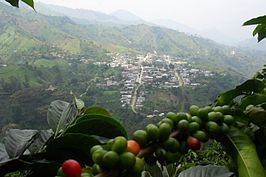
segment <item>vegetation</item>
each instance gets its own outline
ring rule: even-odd
[[[64,161],[70,159],[75,159],[84,168],[80,173],[75,164],[73,171],[78,174],[83,173],[87,175],[106,176],[139,176],[143,170],[153,174],[154,169],[152,170],[144,166],[144,162],[150,166],[158,165],[159,169],[175,164],[172,168],[172,172],[165,169],[169,175],[175,175],[193,164],[185,163],[192,155],[200,157],[200,154],[194,155],[203,146],[208,147],[208,139],[215,139],[221,143],[227,154],[223,159],[230,159],[234,162],[226,161],[216,163],[226,165],[235,175],[251,177],[256,176],[265,176],[264,163],[265,142],[260,140],[264,135],[265,96],[266,68],[259,72],[253,78],[248,80],[234,89],[228,91],[220,95],[212,106],[199,107],[195,105],[191,106],[188,113],[181,112],[177,113],[169,112],[164,119],[160,120],[157,124],[149,124],[142,130],[138,130],[134,132],[132,137],[128,139],[127,134],[122,125],[112,118],[109,112],[101,108],[92,107],[85,109],[83,101],[74,98],[73,104],[61,101],[54,101],[50,106],[47,119],[52,131],[23,130],[11,129],[7,132],[2,151],[1,158],[5,159],[1,164],[1,173],[3,175],[9,172],[20,170],[30,170],[25,173],[29,176],[43,175],[46,176],[55,176],[59,168]],[[22,154],[27,150],[31,151],[31,156]],[[67,174],[72,172],[64,172],[64,165],[62,165],[63,173]],[[20,134],[24,135],[22,139]],[[190,157],[185,154],[189,153]],[[180,162],[181,166],[177,166]],[[8,155],[10,159],[7,160]]]
[[[148,124],[144,129],[136,130],[129,139],[125,129],[107,110],[97,107],[86,108],[83,102],[75,97],[71,103],[57,100],[51,103],[47,115],[47,121],[51,130],[29,130],[9,129],[6,133],[4,140],[0,145],[0,175],[48,176],[62,176],[69,177],[92,176],[100,177],[133,176],[164,176],[165,172],[169,176],[184,176],[188,175],[199,176],[214,176],[223,175],[230,176],[234,175],[244,177],[266,177],[265,168],[265,129],[266,125],[265,121],[266,109],[265,105],[266,99],[265,93],[266,85],[266,65],[261,72],[257,72],[252,79],[250,79],[233,89],[219,95],[213,105],[203,106],[191,105],[188,112],[168,112],[164,118],[155,124]],[[191,160],[190,155],[201,156],[197,153],[203,146],[207,147],[212,140],[218,140],[225,149],[226,154],[222,153],[222,158],[229,160],[223,164],[219,160],[216,164],[228,166],[230,171],[223,167],[211,166],[199,166],[179,172],[187,167],[183,160]],[[266,37],[265,32],[265,22],[264,18],[258,18],[245,24],[259,24],[255,30],[259,41]],[[18,1],[9,1],[14,6],[18,6]],[[32,6],[31,1],[23,1]],[[180,169],[179,162],[182,165]]]
[[[197,90],[190,87],[185,88],[182,95],[180,89],[157,89],[146,87],[144,89],[149,91],[143,111],[146,114],[136,114],[130,110],[130,106],[121,108],[120,96],[120,86],[114,86],[110,87],[102,86],[97,86],[97,83],[107,83],[103,78],[113,77],[117,81],[121,80],[121,75],[122,71],[120,67],[112,68],[106,65],[95,65],[94,62],[106,62],[111,59],[107,50],[112,52],[110,46],[120,46],[127,49],[132,58],[136,57],[136,53],[146,55],[143,51],[139,51],[140,48],[138,40],[134,45],[130,46],[121,40],[133,35],[139,40],[148,42],[144,46],[150,45],[145,36],[141,36],[139,31],[143,28],[147,29],[147,33],[153,33],[154,41],[158,41],[154,45],[160,48],[159,41],[160,35],[165,36],[168,30],[164,29],[154,29],[148,26],[131,26],[130,35],[124,29],[120,28],[101,26],[83,26],[75,24],[70,20],[62,17],[49,17],[23,9],[13,9],[2,4],[0,5],[1,14],[8,17],[2,19],[0,28],[1,32],[0,38],[2,43],[0,62],[0,101],[2,106],[0,108],[0,127],[13,123],[17,124],[17,128],[36,128],[43,129],[49,127],[45,120],[46,115],[45,111],[52,100],[57,99],[71,101],[69,94],[70,91],[81,97],[88,106],[96,105],[105,107],[127,127],[128,132],[132,132],[138,128],[157,120],[145,119],[147,114],[152,114],[155,109],[161,112],[174,111],[183,111],[187,110],[191,102],[201,106],[211,103],[219,93],[243,81],[243,76],[233,71],[228,71],[222,60],[222,62],[219,72],[207,80],[203,77],[198,79],[202,84]],[[187,53],[194,48],[201,48],[195,43],[193,43],[194,38],[177,32],[171,31],[171,36],[166,38],[161,42],[165,43],[175,36],[181,37],[186,41],[190,41],[191,47],[181,49]],[[201,68],[204,65],[196,63],[203,61],[203,58],[195,58],[196,62],[192,60],[191,64]],[[211,48],[204,41],[204,39],[198,39],[201,47]],[[173,51],[181,45],[183,41],[176,38],[179,42],[173,47]],[[215,71],[217,65],[215,61],[209,69]],[[238,67],[243,65],[243,70],[250,72],[246,69],[246,64],[242,64],[238,63]],[[261,60],[253,62],[257,65],[252,70],[260,65]],[[205,94],[211,86],[210,94]],[[212,58],[218,58],[215,54]],[[159,97],[154,97],[154,95],[159,95]],[[116,36],[114,39],[110,36]],[[71,43],[75,44],[70,47]],[[222,55],[226,54],[221,51]],[[223,76],[224,72],[227,76]],[[201,99],[198,95],[202,95]]]

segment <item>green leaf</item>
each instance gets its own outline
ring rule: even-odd
[[[231,90],[230,90],[218,96],[218,98],[216,100],[217,105],[226,105],[230,104],[233,99],[241,94],[242,93],[235,89]]]
[[[258,41],[259,43],[262,39],[266,38],[266,15],[264,16],[262,16],[255,18],[252,19],[247,21],[243,24],[244,26],[247,25],[257,25],[253,32],[253,36],[256,36],[254,35],[258,34]]]
[[[86,109],[84,114],[94,114],[107,116],[111,117],[111,113],[109,112],[105,109],[101,107],[93,106],[95,107],[91,107]]]
[[[240,130],[234,127],[231,127],[226,139],[223,143],[223,144],[226,148],[228,153],[231,155],[237,164],[238,170],[238,176],[245,177],[265,177],[266,175],[264,170],[257,153],[256,150],[256,146],[246,134]]]
[[[5,176],[5,174],[12,172],[27,170],[31,170],[29,171],[33,174],[26,176],[33,176],[44,177],[51,176],[55,176],[56,172],[58,168],[58,164],[55,164],[55,162],[48,161],[44,159],[44,155],[42,154],[35,154],[33,155],[24,155],[19,158],[11,159],[0,163],[0,176]],[[40,173],[37,175],[36,175],[37,173],[36,172]]]
[[[7,131],[6,136],[4,139],[4,144],[7,152],[10,158],[14,158],[19,156],[23,154],[25,151],[32,143],[35,139],[38,134],[38,131],[36,130],[23,130],[15,129],[11,129]]]
[[[12,6],[19,7],[19,0],[4,0],[7,2],[11,4]],[[32,0],[20,0],[22,1],[34,9],[34,1]]]
[[[236,88],[228,91],[218,96],[217,100],[216,98],[217,105],[221,105],[230,104],[237,96],[249,94],[253,92],[260,92],[264,89],[265,85],[263,82],[255,79],[250,79],[240,85],[236,86]]]
[[[32,0],[22,0],[22,1],[34,9],[34,1]]]
[[[266,38],[266,26],[264,26],[264,29],[260,30],[258,33],[258,42],[259,42],[265,38]]]
[[[19,7],[19,0],[4,0],[7,2],[11,4],[12,6]]]
[[[242,92],[242,93],[251,92],[260,92],[264,89],[265,85],[263,82],[255,79],[250,79],[241,84],[236,87],[236,89]]]
[[[244,97],[241,101],[240,108],[244,110],[248,105],[253,104],[251,105],[256,105],[261,104],[266,102],[266,95],[264,94],[253,94],[255,95],[251,95]]]
[[[53,131],[50,129],[48,130],[40,130],[38,133],[38,135],[30,146],[29,148],[28,148],[31,153],[35,153],[40,152],[43,148],[43,147],[46,143],[52,136],[53,135]]]
[[[179,177],[228,177],[233,176],[234,173],[230,172],[226,167],[213,165],[208,165],[206,166],[200,166],[192,167],[188,169],[181,172],[178,176]]]
[[[73,103],[69,104],[62,112],[55,132],[55,138],[60,132],[64,132],[67,128],[69,126],[70,126],[73,121],[74,121],[78,114],[78,110],[76,105],[74,101]]]
[[[163,174],[161,168],[157,165],[151,166],[147,165],[146,164],[144,169],[146,173],[145,177],[163,177]]]
[[[253,108],[246,113],[249,115],[250,121],[260,127],[266,128],[266,112],[263,108],[259,107],[255,107]]]
[[[48,159],[50,159],[61,163],[62,162],[67,159],[73,158],[77,160],[81,163],[91,164],[92,162],[90,152],[90,148],[95,145],[101,143],[96,139],[94,137],[79,133],[68,133],[64,135],[51,141],[47,144],[46,150]]]
[[[7,160],[9,157],[4,144],[2,143],[0,143],[0,162]]]
[[[255,29],[253,31],[253,36],[254,36],[264,29],[265,29],[265,25],[260,25],[262,24],[258,25],[257,25]]]
[[[124,128],[118,121],[111,117],[109,117],[102,115],[96,115],[90,114],[92,115],[86,115],[78,119],[77,122],[66,130],[66,133],[81,133],[89,135],[94,135],[109,138],[113,138],[117,136],[122,136],[127,137],[127,134],[125,129]]]
[[[66,110],[69,105],[69,103],[64,101],[58,100],[54,100],[56,101],[53,101],[50,105],[48,109],[47,116],[47,120],[48,124],[53,131],[56,132],[57,127],[61,116],[64,110]]]
[[[265,23],[266,23],[266,15],[264,16],[262,16],[255,18],[249,20],[244,23],[243,26],[252,25],[260,24]]]

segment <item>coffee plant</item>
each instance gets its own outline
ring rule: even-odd
[[[99,107],[86,108],[81,100],[74,97],[72,104],[58,100],[51,103],[47,115],[47,120],[51,130],[28,130],[10,129],[5,132],[5,138],[0,144],[0,176],[52,177],[56,176],[73,177],[103,177],[176,176],[183,177],[192,176],[196,177],[205,176],[221,176],[262,177],[266,176],[265,168],[266,164],[266,86],[266,66],[261,72],[257,72],[254,77],[233,89],[221,94],[213,104],[203,107],[192,105],[188,112],[170,112],[156,124],[148,124],[145,129],[135,131],[129,138],[125,129],[107,110]],[[178,173],[176,169],[180,169],[179,164],[186,153],[186,159],[193,159],[193,155],[212,140],[220,142],[229,157],[227,168],[231,171],[224,167],[208,165],[204,166],[197,166]],[[257,25],[252,35],[258,35],[258,42],[266,37],[266,17],[262,16],[248,21],[243,25]],[[19,0],[5,0],[13,6],[19,7]],[[34,0],[21,0],[25,3],[34,8]]]
[[[29,130],[9,129],[5,134],[4,140],[0,145],[0,177],[15,171],[23,176],[59,176],[71,177],[90,176],[102,177],[155,176],[178,176],[176,169],[185,154],[196,152],[211,141],[215,140],[221,143],[229,158],[227,165],[231,172],[225,168],[214,166],[198,166],[181,172],[179,176],[191,173],[195,176],[210,173],[215,176],[221,173],[230,176],[234,175],[244,177],[261,177],[265,176],[266,145],[265,141],[266,115],[266,79],[266,66],[252,78],[233,89],[221,94],[212,105],[201,107],[194,105],[190,106],[189,112],[168,112],[165,117],[155,124],[148,124],[144,129],[135,131],[129,138],[125,129],[107,110],[99,107],[86,108],[81,100],[74,98],[72,103],[57,100],[51,103],[46,117],[51,129],[47,130]],[[200,173],[196,171],[205,171]]]

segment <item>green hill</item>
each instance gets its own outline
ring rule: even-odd
[[[48,53],[56,52],[56,56],[60,58],[68,59],[73,55],[79,56],[84,55],[88,57],[93,57],[98,58],[99,56],[103,56],[106,52],[106,50],[102,48],[97,44],[89,39],[79,38],[61,30],[58,26],[63,25],[67,25],[71,28],[75,29],[75,25],[72,21],[65,17],[50,17],[46,16],[24,9],[14,9],[5,5],[1,3],[0,6],[0,16],[1,20],[0,31],[1,31],[0,38],[0,47],[1,57],[2,61],[9,62],[13,60],[18,57],[15,53],[20,54],[19,58],[31,58],[32,53],[32,52],[37,51],[41,55],[47,55],[47,50],[42,50],[42,48],[48,48]],[[36,57],[36,55],[32,56],[32,57]]]
[[[158,52],[156,53],[166,54],[187,59],[194,63],[195,65],[213,70],[227,71],[230,68],[246,75],[252,73],[265,63],[266,54],[262,54],[258,55],[257,53],[236,48],[224,46],[207,39],[202,38],[195,36],[190,36],[184,33],[169,29],[155,26],[143,25],[134,25],[117,27],[108,25],[101,24],[81,25],[74,22],[67,17],[46,16],[32,11],[28,9],[15,9],[0,3],[0,14],[1,24],[0,29],[1,33],[0,38],[1,40],[0,45],[1,59],[6,61],[13,60],[17,57],[16,53],[22,53],[25,58],[31,58],[32,51],[37,51],[43,55],[47,55],[47,51],[42,51],[42,47],[49,48],[50,52],[56,51],[56,57],[60,56],[65,59],[74,58],[81,58],[82,55],[88,58],[99,59],[104,58],[107,51],[112,52],[133,53]]]
[[[147,99],[144,104],[146,112],[163,109],[164,111],[173,109],[180,105],[181,109],[186,108],[192,103],[207,104],[212,100],[222,91],[232,87],[242,79],[262,66],[266,58],[265,53],[259,53],[221,45],[210,40],[194,36],[190,36],[174,30],[144,24],[125,26],[100,24],[102,23],[86,25],[77,24],[67,17],[48,16],[37,13],[30,9],[17,9],[0,3],[0,104],[4,106],[0,107],[0,127],[13,121],[24,127],[37,127],[42,128],[46,126],[45,121],[47,107],[52,100],[59,99],[71,101],[70,91],[78,95],[82,95],[87,105],[99,105],[107,108],[130,127],[136,123],[141,124],[143,120],[143,115],[133,113],[130,107],[122,107],[120,97],[121,85],[123,85],[122,68],[118,67],[113,68],[106,64],[98,65],[93,63],[110,60],[116,53],[134,59],[138,53],[144,56],[148,53],[156,53],[160,56],[168,55],[179,60],[187,61],[189,68],[204,68],[209,71],[215,71],[213,77],[196,76],[195,82],[201,82],[201,86],[196,88],[189,86],[183,90],[171,88],[167,90],[147,87],[149,94],[145,92]],[[119,85],[107,87],[110,82],[119,84]],[[168,67],[169,63],[166,62],[162,64]]]

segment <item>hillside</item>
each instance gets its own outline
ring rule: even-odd
[[[195,36],[191,36],[174,30],[155,26],[151,26],[143,24],[117,27],[106,25],[99,20],[99,24],[81,25],[76,23],[67,17],[47,16],[30,11],[32,10],[22,9],[18,10],[1,4],[1,28],[0,26],[1,34],[1,49],[2,55],[5,61],[14,57],[13,51],[23,52],[28,51],[38,51],[45,46],[48,48],[54,47],[62,56],[80,56],[84,55],[93,58],[103,58],[103,54],[107,51],[114,52],[127,52],[142,53],[155,51],[161,54],[166,54],[184,58],[194,61],[196,65],[203,67],[208,62],[208,68],[215,70],[219,69],[223,71],[229,68],[245,74],[251,73],[258,69],[265,61],[265,55],[256,56],[256,53],[248,52],[234,48],[221,45],[210,40]],[[94,13],[95,21],[103,15]],[[84,19],[87,16],[83,15]],[[85,13],[89,16],[89,13]]]
[[[238,46],[242,48],[244,48],[248,50],[255,50],[263,52],[263,51],[266,52],[266,41],[261,41],[259,44],[255,38],[250,38],[252,39],[248,39],[244,41],[238,43]]]
[[[89,24],[102,24],[110,26],[120,26],[141,24],[145,23],[148,24],[148,22],[146,22],[140,18],[131,13],[127,11],[121,10],[116,11],[110,14],[107,14],[100,12],[92,10],[84,9],[75,9],[64,7],[54,5],[50,5],[39,2],[37,2],[35,6],[36,10],[40,13],[45,15],[54,16],[66,16],[78,24],[88,25]]]
[[[32,53],[37,52],[40,57],[49,55],[50,54],[55,58],[66,58],[66,56],[70,57],[74,55],[80,55],[78,56],[86,55],[89,57],[98,57],[103,55],[106,51],[98,45],[88,39],[78,38],[57,28],[57,26],[63,25],[75,26],[75,24],[69,19],[65,17],[50,17],[37,14],[28,10],[22,9],[15,9],[11,7],[6,6],[1,3],[0,10],[1,25],[0,28],[1,33],[0,36],[1,41],[0,45],[1,59],[5,62],[10,62],[15,59],[22,58],[31,58],[31,56],[36,57],[36,54]],[[49,53],[46,53],[48,49]]]
[[[171,29],[143,24],[135,25],[107,25],[103,23],[92,24],[86,23],[81,24],[70,18],[63,16],[49,16],[34,12],[28,9],[16,9],[0,3],[0,104],[4,106],[0,107],[0,127],[8,123],[16,123],[22,127],[31,127],[46,128],[45,120],[47,107],[52,100],[59,99],[71,101],[70,92],[83,99],[86,105],[99,105],[107,108],[127,126],[133,129],[133,125],[142,124],[148,114],[161,113],[172,110],[186,110],[190,104],[206,105],[215,99],[218,93],[233,87],[242,81],[244,77],[257,70],[265,63],[265,54],[228,47],[200,37],[188,35]]]

